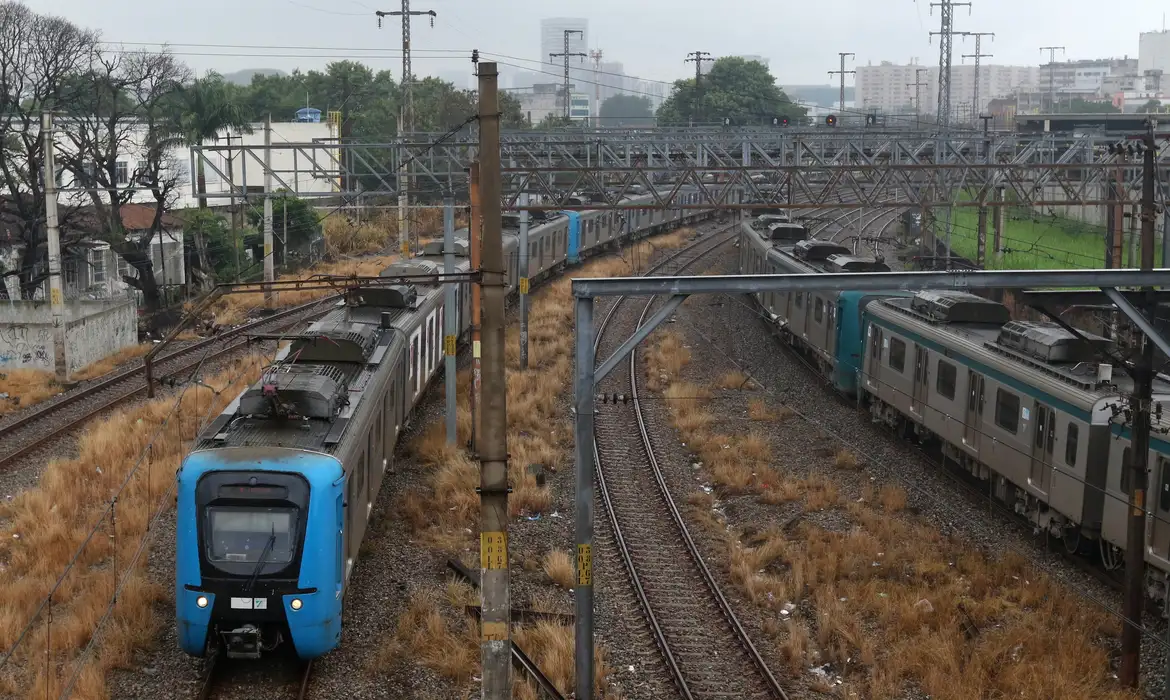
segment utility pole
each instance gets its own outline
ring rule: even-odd
[[[601,100],[600,89],[601,85],[600,76],[600,68],[603,52],[600,48],[596,50],[590,50],[589,55],[594,63],[595,103],[597,111],[595,127],[601,127],[600,118]]]
[[[940,36],[940,54],[938,95],[937,102],[939,126],[945,130],[949,125],[950,115],[951,89],[952,40],[953,30],[953,8],[962,6],[971,7],[971,2],[954,2],[950,0],[942,0],[938,2],[931,2],[931,8],[939,7],[941,20],[940,31],[936,32],[930,32],[931,37],[936,34]]]
[[[840,80],[839,109],[844,114],[845,106],[845,76],[848,74],[855,74],[857,71],[846,71],[845,68],[846,57],[855,57],[854,53],[839,52],[840,64],[840,69],[836,71],[827,71],[831,75],[840,74]]]
[[[480,434],[481,364],[481,314],[482,284],[478,281],[472,284],[471,335],[473,353],[471,394],[470,398],[471,424],[471,449],[473,453],[478,452]],[[481,237],[482,229],[480,177],[480,161],[475,161],[470,164],[469,192],[470,197],[469,246],[470,265],[472,271],[478,271],[482,268],[481,257],[482,242]]]
[[[1003,202],[1005,201],[1005,186],[997,184],[995,188],[995,200],[999,206],[996,206],[993,215],[993,249],[996,259],[1002,258],[1002,238],[1005,220],[1006,212]]]
[[[274,276],[273,215],[271,194],[272,190],[271,114],[265,116],[264,130],[265,157],[265,165],[263,223],[264,282],[274,282]],[[270,285],[266,285],[264,294],[265,308],[271,309],[273,305],[273,293]]]
[[[977,217],[977,253],[976,262],[978,266],[984,267],[986,260],[987,228],[987,217],[986,194],[981,194]],[[984,138],[983,143],[983,158],[985,164],[989,164],[991,145],[989,129],[991,115],[980,115],[983,125]]]
[[[55,373],[58,378],[68,382],[69,376],[66,353],[66,330],[64,318],[64,306],[61,270],[61,254],[58,212],[58,195],[56,178],[54,130],[51,112],[44,112],[42,116],[42,132],[44,143],[44,177],[47,240],[48,248],[49,287],[54,339],[54,351]]]
[[[482,170],[480,174],[480,205],[483,222],[483,244],[481,278],[483,289],[483,318],[484,394],[487,404],[483,413],[483,443],[479,452],[481,467],[481,566],[482,622],[481,626],[482,696],[486,700],[504,700],[512,698],[509,581],[507,540],[508,498],[505,350],[505,294],[506,288],[501,221],[501,168],[499,115],[496,63],[479,63],[479,157]]]
[[[450,447],[457,443],[457,374],[456,359],[457,331],[456,285],[449,283],[445,285],[444,312],[444,333],[446,420],[446,442]],[[449,192],[444,198],[443,220],[444,228],[444,275],[454,275],[455,269],[454,230],[455,226],[454,197]]]
[[[694,126],[695,116],[698,112],[700,97],[700,89],[702,73],[701,66],[704,61],[715,61],[710,56],[709,52],[701,51],[694,51],[687,54],[687,57],[684,62],[695,62],[695,96],[691,111],[690,126]]]
[[[1143,332],[1140,336],[1141,353],[1134,369],[1134,390],[1130,400],[1130,413],[1133,417],[1130,475],[1130,504],[1126,552],[1124,620],[1119,678],[1123,685],[1136,688],[1139,682],[1143,608],[1145,591],[1145,562],[1146,496],[1151,423],[1154,344]],[[1149,119],[1143,141],[1143,178],[1141,212],[1141,270],[1153,270],[1155,255],[1155,157],[1154,119]],[[1143,288],[1145,300],[1143,312],[1153,318],[1153,288]]]
[[[583,30],[564,30],[564,45],[563,52],[549,54],[550,58],[563,57],[563,79],[564,83],[563,87],[564,97],[564,118],[568,122],[571,113],[570,109],[571,105],[570,92],[570,57],[575,57],[588,58],[588,54],[581,52],[570,52],[570,34],[583,34]]]
[[[529,196],[527,192],[521,192],[519,196],[519,205],[521,209],[519,213],[519,260],[520,324],[519,340],[520,344],[520,367],[522,371],[528,369],[528,349],[529,331],[528,327],[529,303],[528,295],[529,291],[529,213],[525,208],[529,203]]]
[[[974,58],[974,70],[973,107],[975,117],[981,117],[982,111],[980,100],[980,59],[986,57],[992,57],[992,54],[983,54],[981,51],[981,40],[982,36],[990,36],[994,42],[995,33],[991,32],[962,32],[962,37],[971,36],[975,37],[975,54],[962,54],[963,58],[971,57]]]
[[[1054,87],[1055,71],[1055,53],[1058,49],[1063,55],[1066,51],[1064,46],[1048,46],[1044,47],[1040,47],[1040,52],[1049,51],[1049,113],[1055,113],[1055,91]],[[1118,263],[1119,268],[1121,263]]]
[[[928,69],[922,68],[915,69],[915,83],[906,84],[906,87],[915,87],[915,99],[914,103],[915,109],[916,128],[920,128],[921,104],[921,88],[928,84],[922,81],[922,74],[928,72]]]
[[[406,136],[413,128],[414,111],[412,86],[413,80],[411,57],[411,16],[430,15],[432,28],[437,14],[434,10],[420,11],[410,11],[410,0],[401,0],[401,11],[375,11],[380,29],[383,17],[400,15],[402,31],[402,73],[401,77],[402,95],[398,132],[405,145]],[[409,194],[413,184],[408,172],[409,159],[403,153],[403,163],[398,174],[397,185],[399,190],[398,203],[398,223],[401,254],[405,257],[409,256],[410,245],[408,211],[409,207]]]

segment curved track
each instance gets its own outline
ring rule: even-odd
[[[648,426],[638,400],[636,352],[606,382],[627,384],[633,399],[632,405],[607,407],[596,416],[594,448],[597,461],[598,486],[616,544],[652,634],[676,686],[684,698],[788,698],[751,641],[701,555],[670,492],[655,455]],[[613,302],[600,325],[595,343],[598,357],[612,351],[645,319],[655,300],[651,299],[638,314],[617,312],[632,300],[622,297]],[[679,272],[714,250],[736,239],[737,223],[731,235],[717,234],[714,241],[700,240],[652,268],[651,272]]]
[[[146,393],[146,385],[140,379],[144,373],[144,365],[140,363],[133,367],[104,377],[85,387],[68,393],[60,400],[43,405],[12,421],[0,424],[0,438],[5,449],[0,454],[0,470],[40,448],[47,442],[76,429],[96,416],[125,401]],[[247,343],[246,334],[285,330],[313,317],[315,310],[322,314],[335,297],[327,297],[275,313],[268,317],[244,324],[207,339],[198,341],[155,360],[155,377],[161,382],[194,370],[203,362],[217,358],[239,349]]]

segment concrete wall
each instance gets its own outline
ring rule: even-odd
[[[71,372],[137,342],[137,308],[133,299],[70,301],[65,304],[66,345],[66,364]],[[15,301],[0,304],[0,369],[33,369],[55,371],[51,309],[49,303],[41,301]]]
[[[75,371],[91,363],[137,343],[137,310],[135,302],[122,300],[117,302],[79,302],[87,307],[84,314],[66,323],[66,359],[69,373]]]

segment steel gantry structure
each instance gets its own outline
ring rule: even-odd
[[[501,137],[502,204],[506,210],[518,210],[521,192],[533,195],[527,210],[572,210],[634,207],[618,203],[623,195],[644,190],[654,194],[654,203],[636,208],[746,208],[749,202],[808,208],[971,206],[1057,206],[1132,203],[1139,198],[1142,168],[1117,147],[1141,137],[965,132],[947,133],[887,130],[696,129],[588,129],[560,132],[504,132]],[[339,139],[231,148],[241,167],[225,172],[227,146],[211,145],[192,148],[192,172],[199,161],[222,181],[221,189],[200,194],[210,199],[247,196],[248,170],[272,175],[276,187],[302,197],[398,197],[401,183],[419,183],[412,197],[467,192],[467,169],[477,156],[477,132],[468,130],[440,135],[408,135],[398,143],[373,143]],[[1170,176],[1170,135],[1159,133],[1156,166],[1163,181]],[[270,168],[265,166],[266,149],[283,153]],[[686,203],[679,197],[685,187],[699,195]],[[598,193],[602,201],[581,201],[581,193]],[[342,190],[343,183],[356,183],[351,191]]]

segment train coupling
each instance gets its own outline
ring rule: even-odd
[[[234,659],[259,659],[261,655],[261,630],[254,625],[250,624],[222,633],[227,657]]]

